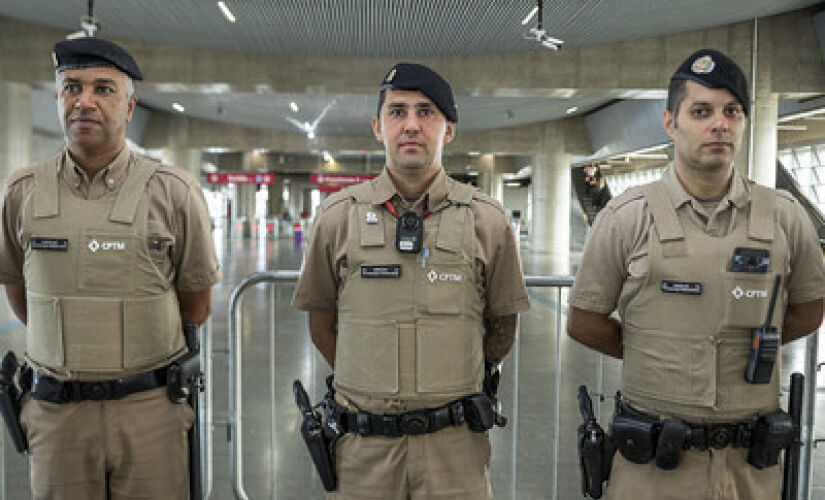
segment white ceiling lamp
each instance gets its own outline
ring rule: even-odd
[[[572,106],[566,110],[566,114],[571,114],[576,112],[577,110],[578,112],[578,107],[576,106]]]
[[[299,111],[299,108],[296,102],[292,101],[289,106],[292,111],[296,113]]]
[[[543,7],[542,9],[543,0],[538,0],[534,10],[537,14],[537,24],[535,28],[530,28],[528,33],[525,34],[525,38],[539,42],[543,47],[555,51],[560,49],[564,42],[563,40],[555,37],[549,36],[543,26]],[[528,22],[532,15],[524,19]]]
[[[236,19],[234,15],[231,11],[223,1],[217,1],[217,5],[226,19],[231,23],[235,23]]]
[[[298,128],[301,132],[305,133],[309,140],[314,140],[316,137],[316,129],[329,110],[336,105],[336,101],[334,100],[327,104],[321,112],[312,123],[306,121],[302,122],[289,116],[285,116],[284,118]]]
[[[182,113],[185,112],[185,107],[181,104],[177,102],[173,102],[171,105],[172,109],[173,109],[178,112]]]

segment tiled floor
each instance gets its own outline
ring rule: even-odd
[[[620,366],[615,361],[605,361],[563,336],[557,338],[556,315],[561,313],[564,325],[567,291],[562,291],[560,305],[556,288],[530,288],[532,310],[521,317],[519,342],[506,363],[500,391],[509,426],[491,432],[493,447],[492,471],[495,495],[498,500],[581,499],[574,441],[579,418],[575,392],[581,382],[610,395],[616,390]],[[243,485],[250,499],[322,499],[321,489],[298,434],[298,420],[291,388],[293,379],[302,378],[314,400],[322,395],[328,368],[309,342],[304,314],[290,309],[293,283],[258,286],[246,293],[242,302],[243,386]],[[227,238],[218,231],[215,238],[225,280],[215,288],[212,320],[214,417],[212,462],[213,480],[210,499],[220,500],[234,499],[230,470],[230,445],[227,441],[228,400],[227,303],[232,289],[247,275],[263,269],[298,269],[301,251],[290,239]],[[28,499],[26,461],[5,446],[4,499]],[[0,330],[4,329],[2,347],[21,348],[23,329],[15,323],[4,301],[0,300]],[[523,262],[527,274],[546,275],[554,263],[552,255],[534,254],[523,244]],[[812,481],[817,488],[812,498],[825,500],[825,445],[813,451],[816,462]],[[803,347],[800,343],[785,351],[784,366],[797,366],[801,360]],[[604,424],[611,413],[612,398],[599,405]],[[584,227],[574,226],[574,242],[583,240]],[[817,427],[817,436],[825,437],[825,418]],[[818,398],[818,410],[825,410],[825,397]],[[569,255],[575,269],[579,253]],[[560,353],[560,371],[556,371],[556,352]],[[555,405],[558,383],[560,405]],[[270,324],[274,324],[274,334],[270,335]]]

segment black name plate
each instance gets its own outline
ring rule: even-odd
[[[675,293],[693,295],[702,295],[702,284],[698,282],[683,282],[663,280],[660,286],[661,291],[667,293]]]
[[[360,269],[362,278],[401,278],[401,265],[362,265]]]
[[[34,237],[30,237],[30,247],[34,250],[61,251],[68,251],[68,239],[60,238]]]

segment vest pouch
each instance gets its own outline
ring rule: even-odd
[[[663,330],[638,330],[627,327],[624,337],[623,392],[632,397],[649,398],[677,403],[708,407],[712,407],[715,403],[716,379],[716,342],[713,336],[698,336],[694,333],[679,332]]]
[[[462,263],[448,263],[428,262],[426,270],[422,272],[423,278],[421,282],[422,289],[421,298],[422,296],[421,308],[424,312],[432,314],[443,314],[458,315],[465,309],[465,295],[468,284],[473,278],[469,273],[468,266]]]
[[[772,273],[760,274],[753,274],[725,272],[723,293],[726,298],[723,327],[734,328],[754,328],[764,324],[767,314],[774,277]],[[774,319],[782,318],[783,302],[782,297],[785,288],[781,288],[774,313]]]
[[[122,312],[122,300],[118,298],[112,299],[97,297],[92,298],[80,297],[65,297],[61,299],[64,349],[65,353],[65,368],[70,370],[103,372],[121,370],[123,357],[122,328],[123,321]]]
[[[397,324],[393,321],[381,318],[350,317],[352,318],[339,318],[337,344],[335,362],[335,381],[338,386],[373,395],[393,395],[399,392],[399,364],[398,355],[399,333]]]
[[[146,367],[167,359],[184,350],[185,344],[177,300],[174,292],[169,292],[163,295],[138,299],[126,299],[123,304],[123,364],[126,369]]]
[[[757,413],[762,414],[770,412],[779,407],[779,376],[781,356],[778,356],[774,365],[771,381],[767,384],[750,384],[745,379],[745,370],[751,343],[749,332],[742,330],[735,332],[721,332],[718,348],[719,359],[717,368],[719,379],[717,401],[718,406],[732,412],[737,412],[731,417],[742,418],[752,418]]]
[[[48,367],[62,367],[65,361],[62,331],[62,319],[60,299],[55,297],[37,295],[29,291],[27,295],[27,324],[26,347],[27,354],[31,359]]]
[[[641,420],[617,413],[613,418],[610,425],[610,436],[616,444],[617,448],[624,458],[631,462],[638,464],[645,464],[653,460],[656,449],[656,439],[658,422],[647,421]]]
[[[78,289],[85,291],[110,291],[128,292],[133,289],[133,265],[136,260],[137,249],[136,245],[141,241],[129,232],[119,232],[90,230],[83,232],[80,242],[82,246],[79,252]]]
[[[442,318],[433,319],[419,319],[416,326],[416,356],[417,392],[424,393],[459,396],[481,391],[484,372],[483,365],[482,335],[476,322],[465,319]]]

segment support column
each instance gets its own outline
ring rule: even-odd
[[[201,178],[202,156],[202,150],[197,148],[185,148],[167,147],[162,150],[162,155],[163,161],[174,166],[182,168],[190,172],[200,182]]]
[[[28,85],[9,82],[0,82],[0,176],[5,178],[8,173],[15,169],[27,166],[31,161],[31,155],[33,139],[32,112],[32,88]]]
[[[769,29],[757,31],[758,36],[756,62],[754,103],[752,107],[753,141],[752,149],[753,153],[752,164],[750,171],[750,178],[763,185],[775,188],[776,182],[776,166],[778,143],[778,94],[773,92],[771,88],[772,75],[773,49]]]
[[[269,191],[267,212],[269,217],[276,218],[281,214],[284,208],[283,194],[284,178],[282,173],[276,173],[274,183],[267,186]]]
[[[478,186],[479,190],[487,195],[494,196],[493,190],[494,186],[495,168],[495,154],[487,153],[481,155],[478,159],[478,172],[479,170]]]
[[[569,155],[565,152],[564,127],[556,121],[542,125],[542,140],[541,147],[534,159],[531,187],[532,197],[532,213],[530,231],[531,252],[550,254],[549,267],[546,271],[552,274],[569,274],[570,206],[571,201],[570,188]]]

